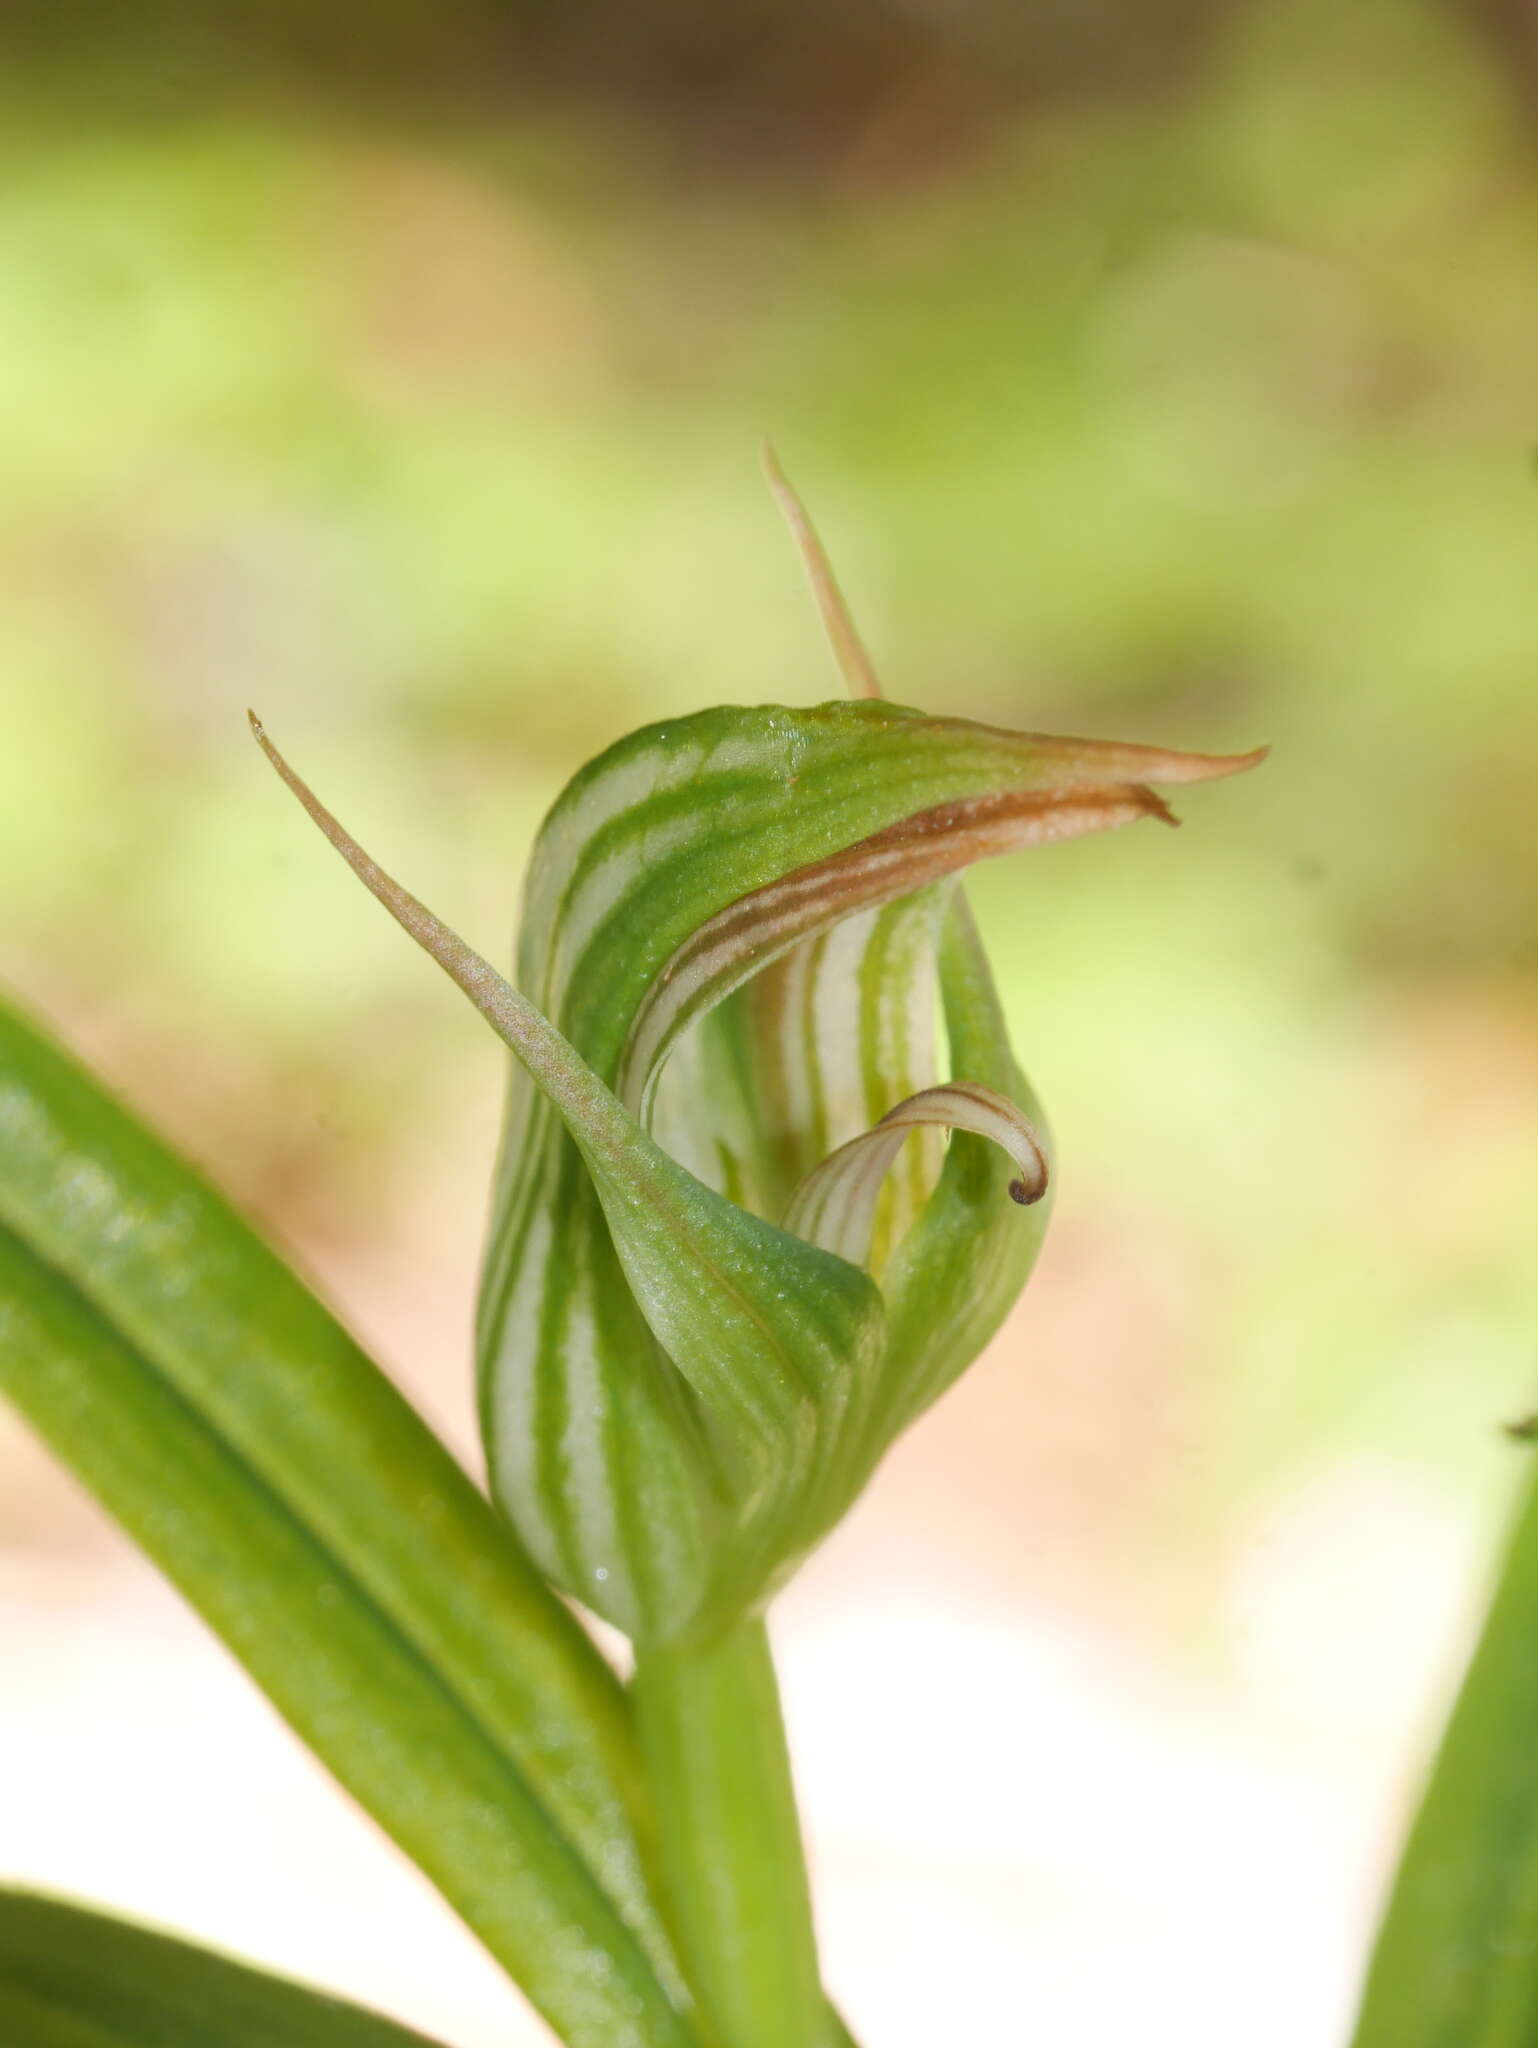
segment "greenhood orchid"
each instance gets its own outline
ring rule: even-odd
[[[807,558],[817,599],[856,700],[811,708],[722,708],[651,726],[621,741],[576,775],[541,827],[527,880],[514,983],[507,980],[378,868],[253,725],[280,775],[374,894],[462,988],[515,1053],[478,1314],[481,1417],[494,1495],[549,1580],[644,1646],[707,1635],[758,1606],[845,1510],[894,1438],[976,1358],[1023,1287],[1041,1242],[1051,1195],[1050,1139],[1040,1110],[1014,1059],[990,972],[957,877],[975,861],[1169,812],[1150,786],[1225,777],[1258,761],[1008,731],[883,702],[811,527],[777,471],[770,473]]]

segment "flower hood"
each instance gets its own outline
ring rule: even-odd
[[[1050,1142],[1040,1110],[1013,1057],[994,985],[957,877],[977,860],[1170,812],[1151,787],[1223,777],[1258,761],[1009,731],[883,702],[806,518],[775,472],[842,663],[861,700],[809,708],[723,708],[647,727],[615,745],[577,774],[540,829],[526,884],[514,982],[507,981],[365,854],[252,723],[278,771],[370,889],[469,995],[515,1053],[477,1315],[481,1414],[492,1492],[549,1580],[644,1644],[718,1626],[763,1599],[848,1506],[889,1444],[978,1355],[1025,1284],[1050,1208]]]

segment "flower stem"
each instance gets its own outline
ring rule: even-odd
[[[708,1641],[639,1651],[633,1687],[644,1760],[660,1813],[663,1891],[687,1973],[723,2048],[827,2048],[848,2037],[839,2031],[821,1990],[808,1881],[775,1675],[764,1622],[750,1617]]]

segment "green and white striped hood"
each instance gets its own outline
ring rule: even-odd
[[[541,828],[527,882],[514,988],[385,875],[266,744],[277,766],[365,882],[474,999],[516,1052],[478,1318],[482,1418],[493,1492],[550,1580],[641,1642],[718,1625],[762,1599],[847,1507],[888,1445],[979,1353],[1022,1288],[1043,1236],[1050,1176],[1046,1126],[1013,1057],[988,967],[956,878],[974,860],[1167,812],[1149,785],[1224,776],[1257,757],[1211,757],[1011,732],[865,700],[811,709],[722,708],[632,734],[578,774]]]
[[[812,525],[768,450],[768,479],[796,538],[839,666],[855,699],[805,710],[723,707],[624,738],[575,776],[540,830],[527,880],[514,986],[376,866],[255,729],[278,772],[368,886],[473,1000],[515,1052],[478,1314],[481,1415],[493,1493],[548,1579],[644,1645],[718,1628],[763,1600],[846,1509],[891,1441],[976,1358],[1025,1284],[1045,1228],[1052,1179],[1045,1123],[1013,1056],[989,969],[957,879],[976,860],[1169,812],[1149,785],[1207,780],[1253,766],[1264,753],[1219,757],[1007,731],[887,704]]]

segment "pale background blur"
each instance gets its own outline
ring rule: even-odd
[[[838,685],[756,464],[767,431],[812,505],[895,698],[1000,722],[1206,749],[1275,744],[1262,773],[1186,796],[1179,836],[1146,828],[1022,857],[979,876],[974,896],[1065,1162],[1050,1248],[1015,1320],[782,1602],[779,1636],[834,1984],[865,2044],[1339,2048],[1381,1884],[1529,1456],[1499,1426],[1538,1404],[1538,479],[1538,18],[1520,3],[856,0],[846,7],[453,0],[164,6],[12,5],[0,30],[0,957],[5,980],[281,1237],[468,1458],[468,1311],[500,1089],[498,1047],[297,817],[245,734],[247,703],[381,858],[476,942],[503,957],[529,835],[571,770],[624,729],[714,701],[820,701]],[[251,1688],[16,1424],[0,1416],[0,1872],[128,1906],[377,2002],[467,2048],[520,2048],[540,2033],[432,1896],[304,1758]]]

